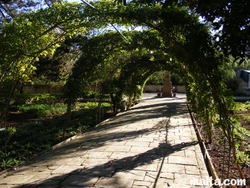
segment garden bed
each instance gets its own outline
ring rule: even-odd
[[[217,178],[226,179],[241,179],[239,171],[233,159],[233,157],[232,152],[229,156],[228,147],[229,149],[228,142],[222,134],[221,130],[220,130],[216,126],[213,130],[213,142],[208,144],[206,143],[207,141],[206,135],[202,128],[202,124],[198,121],[197,126],[197,127],[202,139],[206,146],[205,146],[210,157],[210,159],[213,165],[215,172],[215,174],[219,177]],[[246,143],[241,145],[240,144],[239,151],[244,152],[248,155],[249,159],[246,159],[247,163],[241,163],[240,167],[242,170],[243,174],[246,179],[246,188],[250,188],[250,166],[249,162],[250,156],[250,141],[246,139],[246,138],[242,136],[242,138],[240,138],[246,140]],[[237,111],[236,114],[238,118],[238,120],[242,126],[243,127],[249,131],[250,131],[250,111],[249,109],[241,111]],[[236,186],[227,186],[228,188],[231,187],[238,187]]]
[[[233,161],[232,157],[233,157],[231,153],[231,159],[229,168],[229,172],[227,172],[228,164],[228,147],[226,144],[226,150],[224,150],[224,142],[217,142],[222,138],[221,131],[220,131],[215,128],[214,131],[215,136],[214,137],[217,141],[216,141],[212,142],[208,151],[209,154],[213,165],[219,178],[225,177],[223,178],[228,179],[241,179],[239,172],[236,165]],[[242,170],[243,173],[246,179],[247,184],[247,188],[250,188],[250,167],[242,164],[241,166]],[[224,163],[222,162],[225,161]],[[227,176],[228,173],[228,178]]]

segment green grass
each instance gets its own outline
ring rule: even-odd
[[[67,108],[66,104],[62,103],[57,103],[53,104],[29,104],[19,105],[18,107],[18,111],[26,114],[31,118],[36,118],[48,116],[51,116],[65,113]]]

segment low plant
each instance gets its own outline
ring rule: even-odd
[[[246,121],[250,123],[250,116],[243,116]]]
[[[6,160],[4,159],[3,158],[1,162],[0,160],[0,168],[5,169],[9,168],[18,164],[20,161],[16,159],[10,158]]]
[[[19,105],[18,107],[18,111],[26,114],[31,118],[40,118],[40,117],[56,115],[65,113],[66,111],[66,105],[63,103],[58,103],[54,104],[29,104]]]
[[[236,103],[235,111],[239,113],[242,112],[249,110],[250,110],[250,101],[246,101],[248,102],[242,102],[244,103],[240,102]]]

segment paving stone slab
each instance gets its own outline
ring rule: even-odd
[[[132,187],[134,180],[132,179],[126,178],[122,178],[124,179],[114,177],[112,178],[106,178],[101,177],[97,182],[94,187],[97,188],[128,188]]]
[[[82,166],[76,166],[70,165],[72,166],[65,165],[61,165],[63,166],[59,166],[59,167],[50,173],[55,174],[76,174],[80,172],[83,168]]]
[[[197,175],[201,175],[200,169],[199,166],[197,166],[185,165],[185,172],[186,174]]]
[[[161,172],[170,173],[185,173],[185,165],[181,164],[169,164],[167,161],[165,164],[165,161],[162,167]]]
[[[137,170],[151,171],[155,172],[158,171],[159,166],[159,162],[155,162],[147,164],[142,163],[138,165],[135,165],[134,169]]]
[[[144,141],[149,142],[158,141],[158,137],[155,137],[157,138],[144,136],[142,137],[137,137],[132,140],[132,141],[143,142]]]
[[[17,185],[24,184],[30,179],[34,177],[34,173],[33,175],[26,175],[28,176],[22,175],[11,175],[6,177],[2,179],[0,179],[0,185],[3,184]]]
[[[104,165],[100,166],[97,166],[93,168],[86,168],[84,169],[80,172],[78,173],[84,176],[99,177],[112,177],[116,169],[114,166],[111,166]]]
[[[182,151],[175,151],[170,155],[175,156],[180,156],[185,157],[186,155],[185,154],[185,150],[180,150]]]
[[[68,158],[64,158],[57,161],[56,161],[54,165],[66,165],[64,164],[70,165],[81,166],[81,164],[82,164],[84,160],[80,157],[70,157]]]
[[[119,172],[119,171],[115,173],[113,177],[115,178],[126,179],[142,180],[144,180],[145,177],[147,172],[142,170],[136,170],[132,169],[134,170],[128,170]]]
[[[133,184],[133,186],[140,186],[153,187],[154,183],[154,180],[153,182],[149,181],[145,181],[135,180]]]
[[[82,158],[86,158],[99,159],[109,159],[109,158],[112,154],[114,152],[108,152],[94,151],[90,151],[86,153],[82,156]]]
[[[132,146],[130,150],[131,153],[140,154],[150,151],[153,153],[157,152],[156,151],[155,148],[147,147],[143,146],[139,147],[141,146]]]
[[[63,187],[72,186],[90,187],[94,186],[96,182],[97,182],[99,178],[97,177],[92,177],[81,175],[71,175],[67,177],[61,184]]]
[[[135,146],[139,147],[143,146],[144,147],[148,147],[150,142],[146,141],[128,141],[128,143],[127,141],[125,145],[128,146]]]
[[[131,148],[131,146],[108,146],[105,151],[116,152],[116,151],[125,152],[129,152]]]
[[[84,167],[82,168],[93,168],[100,165],[109,164],[111,160],[109,159],[98,159],[88,158],[88,159],[86,158],[81,165],[82,166]]]
[[[106,146],[106,142],[105,144],[99,145],[95,145],[95,147],[89,148],[91,147],[86,147],[84,150],[95,152],[104,152],[108,147],[108,145],[109,147],[108,142]]]
[[[129,157],[136,157],[138,156],[134,153],[128,152],[113,152],[111,156],[110,155],[110,159],[121,159]]]
[[[16,170],[12,173],[15,173],[15,175],[31,175],[35,173],[36,172],[50,171],[49,170],[47,166],[22,166],[24,167],[16,168]]]
[[[125,146],[127,142],[128,141],[119,140],[121,141],[117,140],[114,140],[113,138],[113,140],[108,142],[107,144],[111,146]]]

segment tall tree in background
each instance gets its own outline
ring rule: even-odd
[[[21,13],[26,12],[37,10],[41,8],[50,7],[53,3],[57,2],[61,2],[63,0],[21,0],[23,1],[17,0],[1,0],[0,3],[0,28],[4,27],[3,26],[3,22],[7,21],[8,23]]]
[[[236,1],[230,0],[208,0],[210,1],[202,0],[187,0],[186,2],[189,7],[195,12],[202,16],[205,22],[209,22],[212,24],[213,28],[217,33],[215,36],[215,41],[219,49],[221,48],[225,54],[232,55],[235,59],[242,58],[242,61],[239,63],[243,62],[244,58],[250,58],[250,34],[249,36],[250,30],[250,0],[240,0]]]

